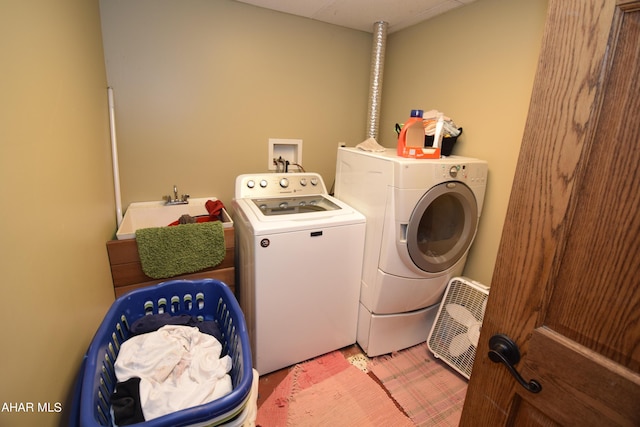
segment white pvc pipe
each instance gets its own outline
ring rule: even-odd
[[[120,189],[119,169],[118,160],[115,121],[115,109],[113,93],[113,89],[108,86],[108,96],[109,112],[110,130],[112,155],[113,175],[116,210],[117,227],[119,228],[123,218],[122,205]]]

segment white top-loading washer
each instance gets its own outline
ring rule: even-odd
[[[254,357],[254,366],[260,374],[265,374],[340,348],[356,342],[357,319],[361,272],[364,247],[365,219],[363,215],[347,204],[330,196],[320,175],[313,173],[270,174],[248,174],[237,177],[233,204],[237,259],[237,286],[240,303],[246,318]]]

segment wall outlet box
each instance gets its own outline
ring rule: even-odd
[[[289,162],[289,164],[297,164],[302,165],[302,139],[280,139],[270,138],[268,142],[268,170],[276,170],[278,166],[274,163],[274,159],[282,158],[284,160]]]

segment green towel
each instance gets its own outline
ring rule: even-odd
[[[222,223],[218,221],[178,225],[177,226],[145,228],[136,231],[136,239],[143,272],[148,276],[155,279],[167,278],[182,274],[197,272],[203,269],[213,267],[218,264],[224,259],[226,251]]]

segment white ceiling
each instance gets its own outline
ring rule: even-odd
[[[367,32],[373,32],[373,26],[375,22],[384,21],[388,23],[387,32],[391,33],[431,18],[452,9],[471,3],[476,0],[236,0],[241,2],[273,10],[309,18],[320,21]]]

